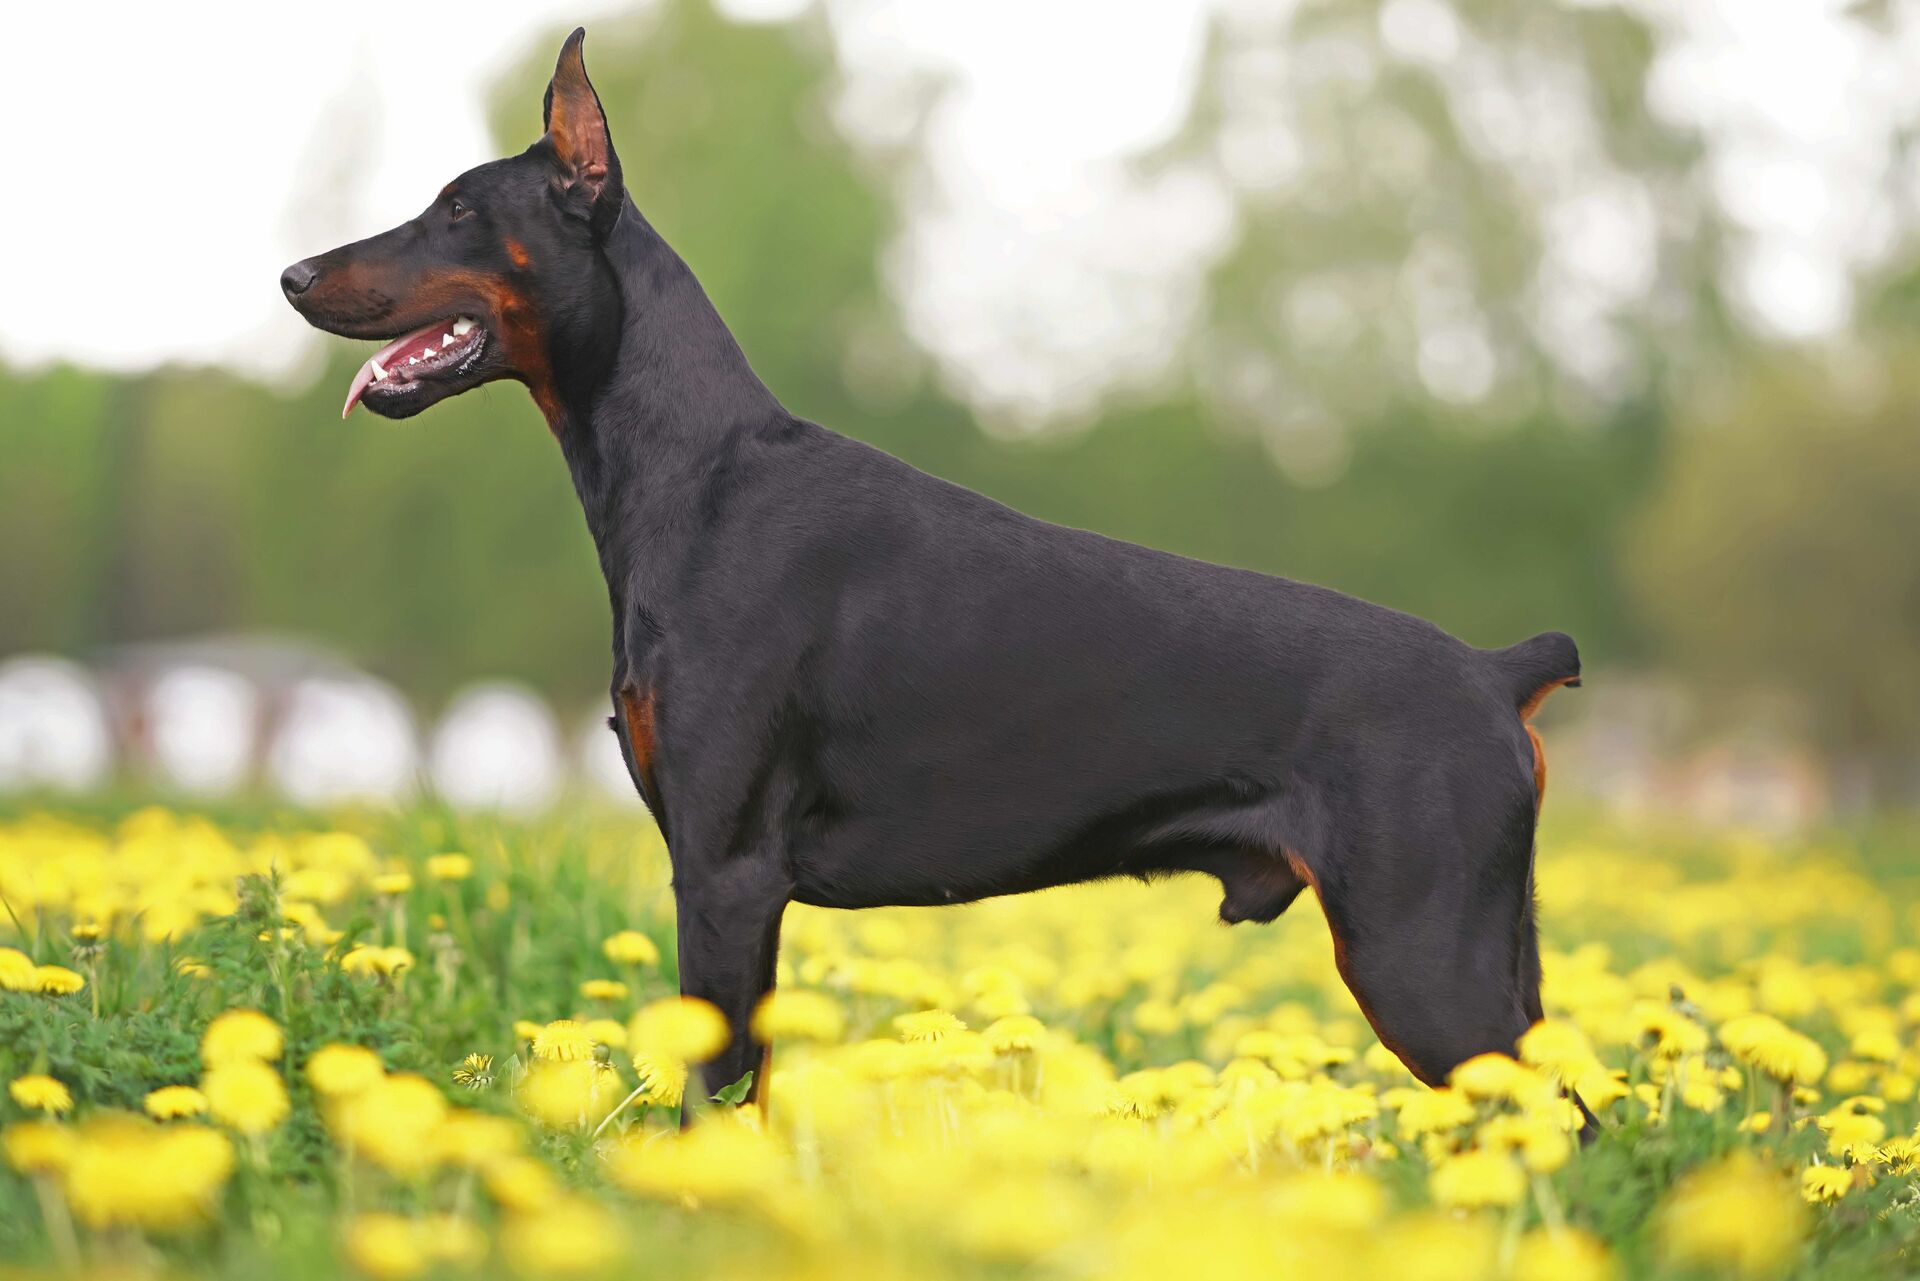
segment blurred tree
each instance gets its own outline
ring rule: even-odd
[[[1708,708],[1718,726],[1752,719],[1755,707],[1785,701],[1797,711],[1817,744],[1865,763],[1884,782],[1893,770],[1910,768],[1920,725],[1920,452],[1920,373],[1911,342],[1862,345],[1828,362],[1773,355],[1734,369],[1675,439],[1665,474],[1633,538],[1628,566],[1663,653],[1709,695]]]

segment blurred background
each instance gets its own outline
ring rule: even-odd
[[[1547,713],[1555,789],[1618,808],[1788,828],[1915,800],[1920,772],[1920,3],[1708,0],[1164,0],[1140,7],[1048,0],[654,0],[460,4],[456,20],[339,0],[324,6],[75,4],[10,14],[0,56],[0,110],[19,123],[0,224],[0,787],[93,787],[111,779],[205,794],[268,785],[311,803],[432,788],[453,804],[535,809],[580,783],[629,792],[603,718],[609,647],[604,587],[559,454],[525,393],[502,383],[402,424],[337,410],[363,345],[317,336],[278,297],[283,264],[411,217],[460,169],[532,142],[557,42],[578,21],[634,198],[703,279],[762,376],[792,410],[1037,515],[1184,553],[1318,582],[1420,614],[1483,646],[1559,627],[1580,640],[1590,680]]]

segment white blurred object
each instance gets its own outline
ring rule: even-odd
[[[310,677],[296,682],[289,693],[268,760],[270,779],[289,797],[303,804],[318,805],[349,800],[394,800],[413,790],[419,758],[413,722],[405,702],[387,685],[369,678]]]
[[[609,727],[605,713],[597,713],[586,720],[579,737],[579,759],[584,775],[595,788],[611,799],[621,803],[638,807],[645,805],[630,775],[617,737]]]
[[[166,780],[188,791],[209,795],[233,791],[245,783],[256,751],[260,699],[251,682],[235,672],[209,665],[191,664],[173,668],[159,675],[146,694],[146,720],[154,765]]]
[[[79,665],[54,657],[22,656],[0,665],[0,789],[47,787],[78,792],[103,784],[112,768],[113,747],[107,714],[90,675]]]
[[[562,780],[562,758],[559,731],[554,717],[540,697],[519,686],[491,681],[470,687],[454,699],[433,735],[429,758],[432,777],[437,791],[457,808],[529,812],[550,803]]]

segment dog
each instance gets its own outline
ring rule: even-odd
[[[1221,920],[1271,922],[1311,886],[1330,926],[1339,972],[1382,1042],[1428,1085],[1480,1052],[1507,1052],[1542,1013],[1532,869],[1546,758],[1529,720],[1547,694],[1580,681],[1576,644],[1556,631],[1493,651],[1471,647],[1423,620],[1313,585],[1196,561],[1030,518],[789,413],[759,379],[691,272],[634,205],[576,31],[565,41],[544,100],[544,134],[524,152],[462,173],[414,220],[285,269],[282,291],[308,322],[333,334],[385,343],[354,377],[345,403],[396,420],[495,379],[523,382],[559,444],[597,548],[612,607],[612,723],[634,783],[659,823],[672,858],[682,992],[716,1005],[732,1030],[729,1046],[703,1069],[709,1093],[765,1066],[749,1018],[773,985],[782,915],[790,901],[836,908],[951,904],[1124,875],[1209,874],[1222,884]]]

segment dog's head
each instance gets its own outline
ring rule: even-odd
[[[618,302],[600,246],[619,217],[626,195],[604,112],[583,66],[584,29],[567,38],[545,97],[545,135],[520,155],[478,166],[451,181],[424,212],[396,228],[293,264],[280,277],[284,295],[310,324],[341,336],[389,341],[356,373],[342,415],[359,403],[388,418],[405,418],[439,401],[495,379],[524,381],[551,421],[557,416],[556,359],[592,347],[600,309]]]

